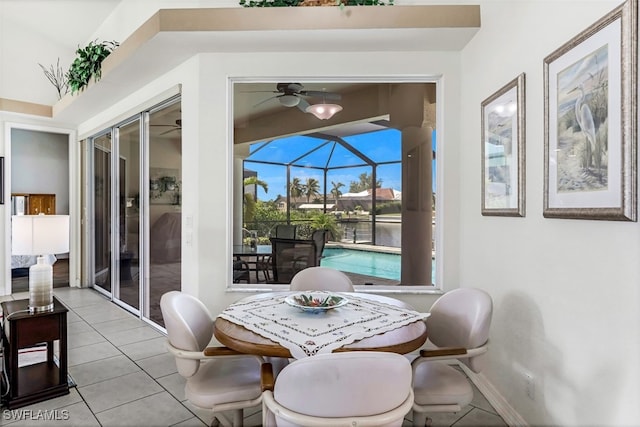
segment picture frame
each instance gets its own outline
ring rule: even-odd
[[[5,193],[4,189],[5,183],[4,174],[5,176],[4,160],[4,156],[3,156],[1,157],[0,158],[0,204],[5,204]]]
[[[544,60],[544,217],[555,218],[637,221],[637,154],[637,2],[628,0],[549,55]]]
[[[523,72],[481,103],[482,127],[482,203],[481,214],[487,216],[506,216],[525,217],[525,76]]]
[[[181,183],[180,174],[178,169],[162,168],[149,168],[149,175],[150,179],[149,188],[149,203],[153,205],[181,205]]]

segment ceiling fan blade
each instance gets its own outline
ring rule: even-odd
[[[265,99],[261,101],[256,104],[253,105],[254,108],[273,99],[277,98],[282,95],[276,95]]]
[[[329,100],[339,100],[341,99],[341,95],[337,93],[318,91],[301,91],[300,94],[306,96],[322,98]]]
[[[275,94],[283,93],[278,91],[262,90],[257,90],[255,91],[239,91],[239,93],[277,93]]]
[[[180,132],[181,130],[181,128],[177,128],[171,129],[169,130],[159,134],[158,136],[162,136],[170,133],[175,131]]]

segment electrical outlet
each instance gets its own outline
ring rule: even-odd
[[[525,381],[525,386],[526,394],[531,400],[535,400],[535,383],[533,375],[530,373],[524,373]]]

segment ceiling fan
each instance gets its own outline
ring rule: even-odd
[[[175,124],[152,124],[149,126],[156,127],[168,127],[172,128],[168,130],[159,134],[159,136],[165,135],[175,131],[180,132],[182,128],[181,124],[182,120],[181,119],[177,119],[176,121],[175,119]]]
[[[285,107],[292,107],[296,106],[305,113],[310,104],[302,97],[310,97],[321,98],[324,100],[341,100],[341,94],[323,91],[305,90],[303,85],[299,83],[277,83],[275,91],[270,91],[270,93],[275,93],[276,95],[270,97],[254,105],[254,108],[271,100],[276,99]]]

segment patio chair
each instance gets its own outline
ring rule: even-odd
[[[263,426],[289,426],[293,425],[308,426],[401,426],[405,415],[410,411],[413,400],[411,385],[411,370],[409,360],[401,355],[388,352],[365,351],[324,354],[297,360],[284,367],[275,380],[270,371],[270,364],[263,365],[262,374],[263,404]]]
[[[412,362],[413,376],[413,386],[415,398],[413,406],[413,422],[415,426],[426,426],[427,412],[457,412],[470,403],[473,397],[473,389],[464,373],[447,363],[458,360],[476,373],[482,371],[484,355],[488,349],[489,332],[492,314],[492,299],[485,291],[473,288],[459,288],[446,293],[437,300],[430,309],[430,316],[426,321],[429,337],[427,349],[421,350],[419,357]]]
[[[250,269],[249,265],[246,261],[237,259],[239,260],[234,260],[233,265],[233,283],[239,283],[244,280],[246,283],[250,283]]]
[[[314,240],[286,239],[274,238],[270,238],[272,245],[272,257],[273,283],[289,283],[293,277],[297,272],[309,267],[315,266],[317,262],[316,247]]]
[[[160,305],[168,336],[167,347],[169,351],[175,358],[178,373],[186,379],[185,396],[194,406],[212,411],[213,417],[212,425],[217,425],[218,421],[224,425],[242,426],[243,416],[243,409],[259,405],[261,401],[260,374],[260,366],[264,361],[261,357],[240,354],[226,347],[207,347],[213,336],[213,321],[208,310],[201,301],[190,295],[177,291],[171,291],[162,295]],[[229,420],[222,412],[233,411],[233,421]]]
[[[278,224],[275,229],[275,237],[279,238],[296,239],[296,232],[297,226],[292,224]]]
[[[319,266],[313,266],[300,271],[291,279],[290,290],[300,291],[311,290],[322,290],[338,292],[353,292],[354,288],[351,279],[343,272],[332,268]]]

